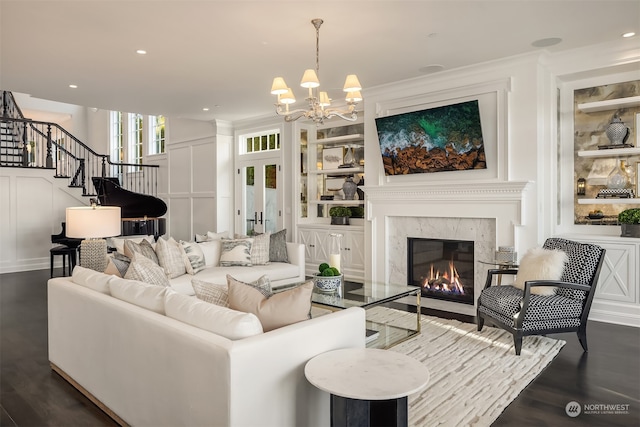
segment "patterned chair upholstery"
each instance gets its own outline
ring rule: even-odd
[[[520,356],[523,336],[567,332],[577,332],[578,338],[585,352],[587,348],[586,330],[587,320],[604,257],[605,250],[597,245],[581,243],[559,238],[548,238],[542,248],[561,250],[567,254],[568,260],[559,281],[544,280],[526,281],[524,291],[510,285],[492,286],[493,277],[504,274],[517,275],[517,269],[489,269],[485,286],[478,299],[477,310],[478,331],[482,330],[485,320],[492,325],[505,329],[513,335],[516,354]],[[530,289],[536,286],[556,286],[555,294],[547,296],[532,294]]]

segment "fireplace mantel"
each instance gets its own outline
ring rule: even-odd
[[[522,200],[523,194],[529,185],[529,181],[505,181],[503,182],[469,183],[471,182],[421,185],[401,185],[393,184],[377,186],[367,186],[361,187],[365,193],[369,202],[386,201],[438,201],[461,200],[487,202],[502,200],[518,201]]]

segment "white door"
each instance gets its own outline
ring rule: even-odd
[[[240,217],[240,229],[243,234],[250,235],[256,233],[275,232],[283,228],[281,205],[282,192],[281,185],[281,168],[278,160],[272,159],[258,159],[243,163],[238,170],[240,177],[240,186],[242,193],[241,206],[239,210]]]

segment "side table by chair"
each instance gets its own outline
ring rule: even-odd
[[[54,257],[58,255],[62,255],[63,269],[63,276],[66,276],[66,266],[68,261],[69,269],[68,267],[69,276],[71,276],[73,268],[75,267],[76,261],[76,251],[77,249],[62,245],[58,245],[50,249],[50,274],[52,278],[53,276]]]

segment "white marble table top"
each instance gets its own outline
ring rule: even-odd
[[[403,397],[421,390],[427,385],[429,378],[429,372],[423,364],[408,356],[392,351],[379,349],[361,348],[335,350],[321,354],[311,359],[305,366],[305,375],[309,382],[319,389],[341,397],[365,400],[385,400]]]

